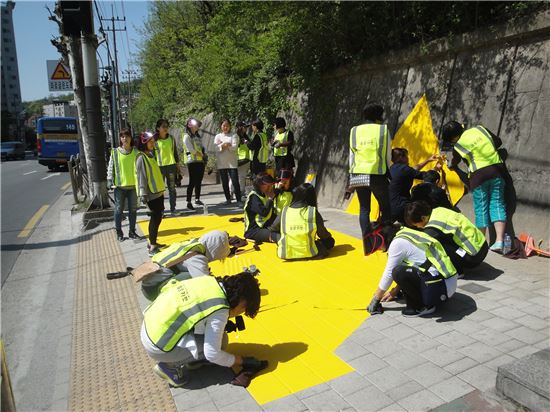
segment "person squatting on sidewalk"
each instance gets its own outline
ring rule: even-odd
[[[142,203],[147,205],[150,211],[150,218],[148,227],[149,241],[147,248],[150,257],[157,253],[162,245],[157,243],[158,230],[163,217],[164,205],[164,191],[165,189],[163,176],[157,162],[154,151],[155,143],[153,133],[146,131],[141,133],[138,148],[139,152],[136,159],[137,193]]]
[[[241,204],[241,189],[239,184],[238,169],[238,148],[239,140],[237,135],[230,134],[231,130],[231,122],[227,119],[223,119],[220,125],[222,133],[217,134],[214,139],[214,143],[218,149],[217,158],[217,167],[219,172],[223,190],[226,200],[225,205],[231,204],[231,196],[229,186],[229,178],[231,180],[235,193],[237,203]]]
[[[121,225],[125,203],[128,205],[128,211],[129,229],[128,235],[130,239],[138,239],[142,238],[136,232],[137,203],[136,182],[136,160],[138,152],[134,145],[131,133],[129,129],[122,129],[119,134],[119,147],[112,149],[107,171],[107,184],[109,188],[114,186],[114,197],[115,205],[114,212],[115,228],[117,235],[117,239],[121,241],[125,240]]]
[[[183,149],[182,158],[187,167],[189,175],[189,181],[187,189],[187,208],[191,210],[195,209],[191,202],[193,191],[195,191],[195,205],[203,206],[203,202],[200,200],[202,183],[204,175],[206,154],[203,146],[201,137],[198,132],[202,124],[201,122],[194,118],[187,119],[182,145]]]
[[[159,119],[156,124],[156,131],[154,135],[155,141],[155,151],[158,165],[165,180],[169,195],[170,213],[175,215],[176,207],[176,184],[177,164],[179,161],[175,139],[170,135],[168,133],[169,124],[167,120],[163,119]]]
[[[241,371],[231,383],[236,385],[247,386],[254,373],[266,367],[268,362],[258,360],[253,357],[243,357],[225,351],[228,341],[226,329],[230,319],[244,314],[253,319],[259,310],[261,298],[258,280],[250,272],[243,272],[236,275],[217,278],[210,276],[202,276],[185,280],[172,279],[163,286],[156,300],[145,309],[141,333],[141,341],[148,355],[158,363],[154,368],[155,373],[174,387],[181,387],[188,381],[186,370],[200,367],[205,361],[225,367],[241,368]]]

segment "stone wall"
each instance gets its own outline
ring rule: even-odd
[[[361,122],[361,110],[367,100],[377,100],[385,106],[387,123],[394,134],[422,95],[426,94],[431,109],[434,131],[438,134],[443,123],[455,119],[469,125],[482,124],[501,137],[508,152],[507,166],[512,177],[517,197],[517,209],[513,219],[516,232],[526,231],[546,240],[550,239],[550,147],[549,143],[550,113],[550,11],[534,16],[529,22],[464,35],[452,41],[436,41],[423,50],[414,48],[380,57],[353,68],[344,67],[325,77],[321,88],[300,96],[301,114],[286,113],[297,138],[296,156],[299,160],[297,174],[301,178],[311,169],[318,172],[318,195],[321,206],[345,207],[343,198],[347,173],[349,129]],[[458,206],[473,219],[470,196],[465,196]]]

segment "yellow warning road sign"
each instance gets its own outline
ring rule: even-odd
[[[71,76],[69,68],[65,65],[59,60],[47,60],[47,78],[49,90],[53,92],[69,91],[73,91]]]
[[[63,62],[59,62],[56,67],[51,77],[52,80],[70,80],[71,77],[69,72],[66,67],[61,63]]]

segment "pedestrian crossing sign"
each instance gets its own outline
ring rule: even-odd
[[[62,61],[58,60],[47,60],[47,67],[48,81],[49,91],[57,92],[60,91],[72,91],[73,89],[71,74],[69,69]]]

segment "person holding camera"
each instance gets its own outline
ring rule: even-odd
[[[183,387],[188,380],[188,371],[201,365],[205,361],[222,366],[241,369],[239,373],[231,383],[240,386],[247,386],[254,374],[267,366],[267,361],[261,361],[253,357],[243,357],[225,351],[228,341],[226,326],[230,319],[244,314],[253,319],[258,312],[261,300],[259,283],[254,274],[246,271],[235,275],[218,278],[205,276],[184,280],[173,279],[163,286],[157,299],[145,309],[143,323],[141,329],[141,341],[148,355],[157,362],[154,368],[155,373],[174,387]]]

